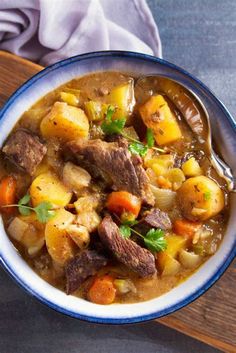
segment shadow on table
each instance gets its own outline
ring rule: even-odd
[[[50,353],[84,353],[89,352],[104,353],[108,352],[117,353],[146,352],[170,353],[175,352],[188,353],[192,351],[195,353],[209,353],[218,352],[217,350],[166,327],[154,322],[124,326],[97,325],[83,322],[67,317],[52,310],[43,305],[27,294],[12,281],[4,271],[0,268],[0,353],[33,353],[43,352]]]

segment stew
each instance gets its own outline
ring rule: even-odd
[[[134,76],[117,72],[101,72],[74,79],[48,94],[23,114],[1,149],[0,162],[0,209],[6,230],[15,247],[36,273],[46,281],[69,294],[75,295],[98,304],[130,303],[148,300],[169,291],[183,281],[216,252],[224,235],[228,215],[227,187],[211,165],[207,154],[204,118],[200,106],[184,88],[171,81],[149,78],[141,84]]]

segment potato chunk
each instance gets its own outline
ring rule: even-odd
[[[155,95],[150,98],[146,103],[142,105],[139,109],[140,114],[143,121],[147,127],[153,129],[155,139],[158,145],[164,145],[175,141],[181,138],[182,134],[179,126],[175,118],[163,96],[159,95]]]
[[[201,221],[206,220],[216,215],[223,209],[224,205],[224,193],[216,183],[216,182],[205,176],[199,176],[190,178],[183,183],[177,194],[178,201],[183,214],[187,219],[194,221]]]
[[[182,169],[186,177],[193,177],[198,176],[203,174],[202,170],[197,160],[193,157],[192,157],[189,159],[182,165]]]
[[[55,262],[61,265],[63,265],[71,258],[75,255],[76,248],[75,244],[68,233],[68,229],[74,220],[75,216],[69,212],[63,209],[59,209],[56,214],[52,219],[47,222],[45,230],[45,239],[47,248],[50,255]]]
[[[99,225],[101,221],[101,218],[95,210],[90,210],[92,211],[87,211],[79,213],[76,217],[76,223],[85,227],[86,227],[89,232],[94,232],[97,228]]]
[[[51,110],[43,119],[41,123],[40,128],[42,135],[46,138],[53,137],[57,137],[62,139],[66,141],[71,140],[82,137],[87,139],[89,130],[89,125],[87,117],[82,109],[73,106],[69,106],[67,103],[61,102],[55,102]]]
[[[60,92],[60,97],[62,101],[67,103],[68,104],[72,106],[77,106],[79,102],[78,96],[77,98],[73,93],[65,92]]]
[[[161,272],[163,277],[164,276],[174,275],[178,273],[181,267],[180,263],[176,260],[176,258],[180,251],[184,249],[186,246],[187,241],[184,237],[176,235],[173,234],[166,237],[167,245],[167,249],[164,251],[157,253],[157,262],[158,268]]]
[[[72,194],[64,185],[58,178],[56,175],[51,172],[47,172],[39,175],[34,179],[30,187],[30,193],[32,201],[34,207],[40,203],[44,201],[50,201],[53,205],[62,207],[66,206],[69,202],[71,198]]]
[[[116,107],[116,111],[113,117],[116,118],[124,118],[122,117],[128,118],[128,117],[132,112],[135,103],[133,81],[118,86],[112,89],[110,93],[107,98],[107,102],[111,104]]]
[[[80,196],[76,202],[73,203],[78,214],[85,212],[89,212],[94,210],[98,207],[100,202],[100,198],[98,194],[90,194],[92,195],[88,195],[81,197]]]
[[[76,224],[73,224],[69,226],[67,230],[69,235],[71,238],[81,250],[87,247],[89,243],[90,239],[89,233],[87,228],[84,226]]]
[[[177,274],[180,270],[181,266],[179,262],[174,258],[165,252],[161,252],[157,254],[157,260],[158,268],[161,272],[162,276],[172,276]]]

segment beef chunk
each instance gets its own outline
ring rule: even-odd
[[[103,254],[98,252],[94,250],[84,250],[84,251],[75,256],[72,260],[70,260],[66,267],[65,271],[66,275],[66,290],[67,294],[71,293],[78,289],[83,282],[90,276],[95,274],[99,269],[106,265],[108,260]]]
[[[8,159],[20,169],[32,175],[33,175],[38,165],[42,160],[47,151],[46,145],[42,144],[38,136],[33,134],[29,131],[25,129],[19,129],[14,133],[10,136],[2,150],[2,151]]]
[[[144,202],[149,205],[154,205],[154,197],[150,188],[149,181],[145,171],[142,166],[142,162],[141,158],[132,156],[123,140],[119,140],[118,142],[107,142],[97,139],[98,140],[82,141],[72,141],[67,145],[70,152],[77,158],[77,162],[87,168],[96,178],[98,173],[112,186],[114,190],[125,190],[139,197],[141,197]]]
[[[159,228],[163,230],[168,230],[172,228],[172,224],[170,219],[167,213],[162,211],[161,210],[157,208],[153,208],[153,209],[147,212],[144,217],[143,220],[145,223],[146,224],[152,227]]]
[[[133,241],[128,239],[123,238],[120,233],[118,226],[115,224],[110,216],[106,216],[99,225],[98,230],[100,238],[102,242],[113,254],[116,259],[127,266],[130,269],[137,273],[142,277],[148,277],[153,275],[156,273],[155,260],[153,254],[148,250],[143,248]]]

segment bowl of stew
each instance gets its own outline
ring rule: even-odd
[[[64,60],[43,70],[20,87],[10,98],[0,112],[0,260],[2,265],[17,282],[31,294],[50,307],[73,317],[93,322],[122,324],[148,320],[168,314],[188,304],[207,290],[222,274],[235,256],[235,195],[227,191],[227,186],[211,165],[205,147],[206,141],[192,132],[186,121],[186,115],[203,122],[203,112],[191,93],[199,97],[209,115],[213,136],[214,148],[236,174],[236,127],[233,118],[224,106],[204,84],[182,69],[166,61],[147,55],[129,52],[110,51],[85,54]],[[147,79],[141,86],[139,78],[150,74],[158,75],[156,79]]]

